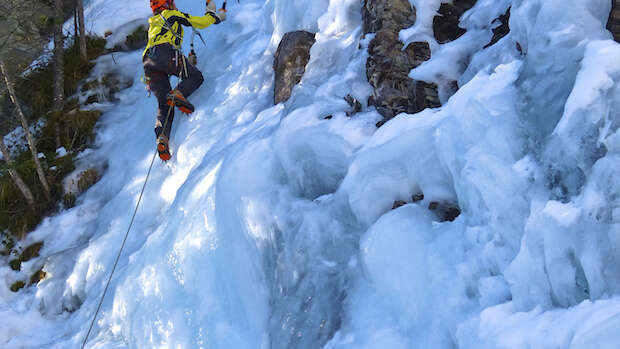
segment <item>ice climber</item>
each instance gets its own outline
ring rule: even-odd
[[[150,0],[150,5],[154,15],[149,19],[148,42],[143,55],[143,63],[147,86],[157,99],[158,103],[158,111],[155,129],[159,157],[164,161],[170,160],[171,156],[169,149],[169,140],[171,127],[174,117],[174,109],[175,105],[183,113],[189,114],[194,111],[194,107],[187,99],[203,82],[202,73],[182,54],[181,47],[183,39],[183,25],[199,29],[205,28],[212,24],[218,24],[226,19],[226,12],[224,8],[216,12],[215,0],[206,0],[206,11],[204,16],[192,16],[177,10],[173,0]],[[172,75],[179,77],[181,81],[173,91],[168,78]]]

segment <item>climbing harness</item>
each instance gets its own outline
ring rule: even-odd
[[[127,240],[135,219],[152,169],[155,158],[158,154],[157,149],[153,156],[141,191],[128,228],[126,232],[113,266],[112,270],[108,279],[102,295],[98,304],[97,309],[93,317],[86,335],[82,344],[81,348],[84,349],[98,315],[101,309],[104,299],[106,295],[114,273],[116,269]],[[173,106],[169,106],[167,116],[162,130],[166,129]]]
[[[196,64],[191,62],[193,60],[197,61],[197,57],[194,48],[194,36],[197,35],[201,40],[206,48],[206,43],[204,39],[200,33],[192,26],[193,31],[191,41],[191,47],[190,56],[193,56],[189,63]],[[164,22],[163,27],[164,28],[171,32],[174,37],[179,40],[182,40],[182,36],[173,30],[172,27],[165,17],[160,13],[158,14]],[[187,67],[185,55],[181,54],[182,70],[180,76],[181,80],[189,77]],[[176,47],[176,45],[173,45],[175,52],[175,59],[178,69],[179,65],[179,56],[180,48]]]
[[[168,30],[179,42],[182,40],[182,36],[174,31],[172,27],[165,17],[160,13],[158,14],[164,22],[162,26],[163,28]],[[182,69],[180,75],[180,79],[182,80],[189,77],[186,62],[185,56],[181,53]],[[175,60],[177,68],[179,68],[179,56],[180,48],[175,45],[171,45],[174,49],[175,53]],[[185,73],[185,75],[182,74]]]
[[[180,50],[176,49],[175,50],[175,58],[174,58],[177,69],[178,69],[181,64],[180,79],[183,80],[186,78],[189,78],[189,75],[187,67],[186,59],[185,57]]]

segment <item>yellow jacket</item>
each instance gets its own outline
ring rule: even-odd
[[[207,27],[212,24],[219,22],[218,18],[210,13],[203,16],[192,16],[177,10],[165,10],[149,19],[148,42],[145,50],[143,53],[143,58],[149,48],[161,44],[168,43],[180,50],[183,39],[183,30],[182,26],[192,26],[197,29],[202,29]]]

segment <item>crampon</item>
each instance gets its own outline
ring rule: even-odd
[[[187,100],[179,90],[175,89],[170,92],[167,97],[167,104],[170,106],[176,106],[182,113],[189,114],[193,113],[195,109],[193,105]]]
[[[160,135],[157,140],[157,148],[158,154],[161,160],[164,161],[168,161],[171,159],[171,155],[169,149],[168,138],[164,135]]]

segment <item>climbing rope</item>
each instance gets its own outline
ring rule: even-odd
[[[124,248],[130,231],[134,222],[136,216],[152,169],[156,155],[158,154],[158,151],[156,150],[152,158],[144,183],[140,193],[139,198],[134,211],[128,228],[116,258],[111,272],[96,310],[91,322],[87,333],[82,344],[81,348],[84,349],[93,327],[99,312],[100,312],[105,296],[106,295],[114,273],[120,259],[120,257]],[[168,108],[168,111],[162,131],[165,130],[169,120],[169,118],[174,107],[174,105]]]

